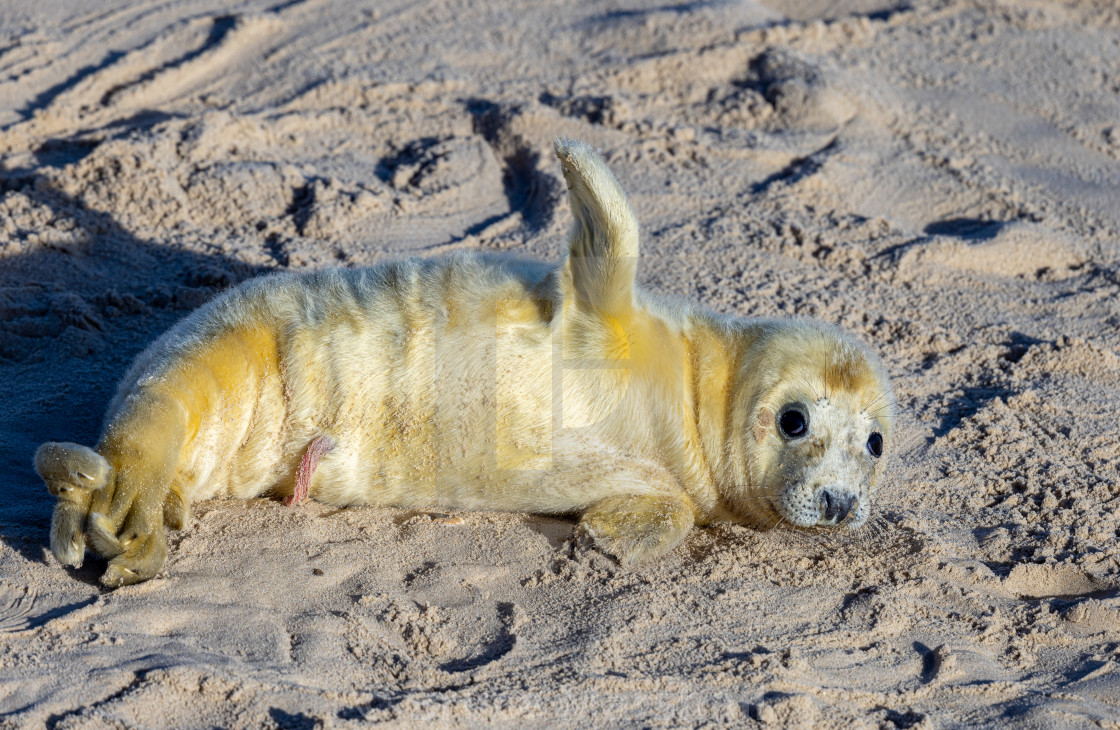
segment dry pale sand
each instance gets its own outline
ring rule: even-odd
[[[78,727],[622,726],[1120,727],[1120,14],[1111,0],[656,2],[292,0],[288,2],[8,0],[0,4],[0,438],[5,478],[0,506],[0,727]],[[68,571],[52,561],[46,543],[52,501],[29,467],[35,445],[49,438],[93,443],[111,390],[131,358],[161,331],[222,288],[263,270],[344,265],[465,248],[561,256],[569,214],[551,138],[580,136],[603,148],[644,222],[643,283],[735,315],[810,315],[842,324],[881,351],[896,381],[901,412],[891,471],[870,526],[845,537],[722,526],[694,531],[678,551],[655,566],[623,572],[601,555],[572,551],[572,520],[490,513],[454,515],[257,502],[202,502],[186,531],[174,534],[167,570],[149,583],[110,592],[97,586],[102,560]]]

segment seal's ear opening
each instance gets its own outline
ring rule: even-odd
[[[775,422],[775,417],[773,411],[765,407],[760,409],[753,430],[753,435],[756,442],[760,445],[770,437],[772,428]]]

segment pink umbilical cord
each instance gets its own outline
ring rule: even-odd
[[[308,496],[312,476],[322,457],[335,448],[335,442],[327,435],[317,437],[310,442],[303,456],[297,471],[294,491],[290,496],[285,498],[284,503],[289,506],[297,505]]]

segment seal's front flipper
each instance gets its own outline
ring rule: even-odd
[[[638,224],[635,216],[619,184],[600,156],[588,144],[560,138],[555,143],[555,152],[562,164],[575,224],[570,237],[569,256],[564,268],[564,285],[582,309],[615,317],[624,317],[633,306],[634,282],[639,249]]]
[[[605,498],[594,504],[582,515],[577,531],[591,538],[596,547],[618,559],[623,566],[649,562],[669,552],[681,542],[694,523],[694,511],[686,497],[655,495],[625,495]]]

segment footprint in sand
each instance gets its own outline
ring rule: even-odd
[[[1061,564],[1048,565],[1023,563],[1015,566],[1002,582],[1003,589],[1021,599],[1031,599],[1083,596],[1110,588],[1107,583],[1085,572],[1076,566]]]
[[[16,587],[5,584],[0,584],[0,634],[18,632],[30,628],[30,614],[35,604],[37,595],[33,588],[27,587]]]
[[[899,261],[900,267],[916,264],[935,264],[965,271],[1002,276],[1041,278],[1069,276],[1085,264],[1089,256],[1087,247],[1070,235],[1033,223],[1021,221],[1008,222],[953,219],[931,224],[924,231],[933,237],[923,244],[910,247]]]

